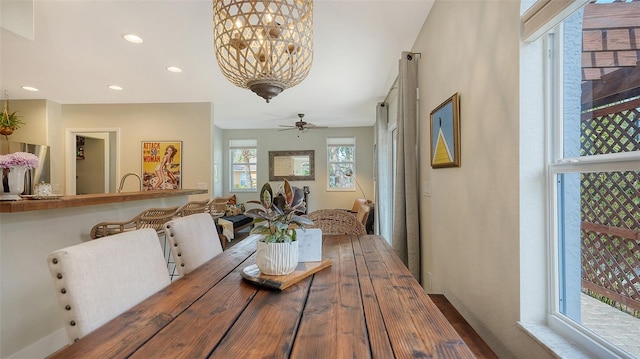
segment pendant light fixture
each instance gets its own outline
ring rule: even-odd
[[[284,90],[298,84],[307,76],[312,64],[313,50],[313,24],[312,17],[313,7],[312,0],[213,0],[214,44],[217,61],[223,74],[229,81],[242,88],[249,88],[268,102]]]

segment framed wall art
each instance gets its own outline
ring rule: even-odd
[[[181,178],[182,174],[181,158],[182,160],[182,141],[142,141],[142,179],[144,191],[170,189],[182,189],[182,184]]]
[[[453,95],[433,110],[430,115],[431,147],[431,165],[433,168],[454,167],[460,167],[461,148],[460,141],[460,111],[459,106],[460,102],[459,93]]]
[[[269,181],[280,181],[284,179],[291,181],[296,181],[315,180],[314,150],[307,150],[303,151],[269,151]]]

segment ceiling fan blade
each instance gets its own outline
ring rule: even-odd
[[[286,128],[280,129],[277,131],[285,131],[297,129],[296,127],[289,127],[291,128]]]
[[[294,123],[296,124],[292,126],[290,125],[279,125],[279,127],[285,127],[288,129],[297,129],[302,133],[303,133],[310,129],[320,129],[329,128],[326,126],[318,126],[312,123],[305,121],[304,120],[304,114],[298,114],[299,120]]]
[[[329,128],[326,126],[318,126],[314,124],[310,123],[309,123],[304,127],[311,129],[316,129]]]

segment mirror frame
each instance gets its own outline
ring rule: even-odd
[[[300,181],[315,180],[315,169],[314,150],[305,150],[301,151],[269,151],[269,181],[279,181],[285,179],[292,181]],[[276,176],[274,173],[274,166],[275,158],[278,157],[305,156],[305,155],[309,157],[309,165],[310,171],[309,175],[305,176]]]

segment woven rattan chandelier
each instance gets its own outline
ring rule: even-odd
[[[311,67],[313,54],[312,0],[213,0],[214,42],[217,61],[225,77],[237,86],[250,89],[268,102],[284,90],[300,83],[307,75]]]

